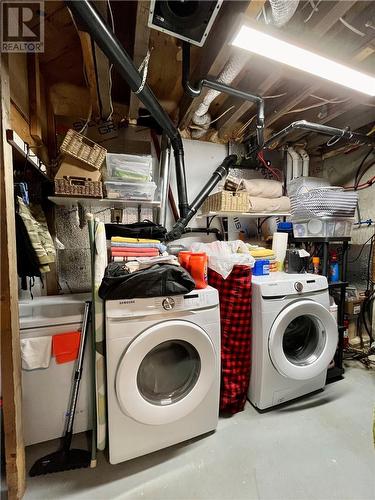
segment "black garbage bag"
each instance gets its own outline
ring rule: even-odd
[[[150,268],[130,273],[126,269],[124,263],[119,263],[113,262],[108,265],[98,292],[100,297],[104,300],[113,300],[138,298],[157,297],[169,295],[177,295],[189,293],[195,288],[195,282],[187,271],[183,268],[179,266],[168,264],[156,264]]]
[[[129,224],[105,224],[106,236],[107,239],[117,236],[123,237],[142,238],[151,239],[164,240],[165,236],[167,232],[166,228],[159,224],[157,224],[147,220],[146,221]]]

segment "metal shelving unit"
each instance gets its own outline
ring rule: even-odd
[[[348,285],[347,276],[347,265],[349,244],[351,237],[312,237],[294,238],[292,235],[289,240],[292,243],[301,243],[305,242],[321,244],[323,252],[322,265],[322,274],[328,278],[329,274],[329,246],[332,244],[341,244],[342,248],[341,254],[340,281],[329,283],[329,290],[339,289],[340,293],[340,297],[338,307],[338,330],[339,336],[338,345],[335,357],[335,367],[328,370],[326,384],[341,379],[344,373],[343,362],[344,336],[345,329],[344,324],[345,290]]]

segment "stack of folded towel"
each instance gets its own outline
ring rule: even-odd
[[[113,261],[127,261],[137,257],[156,257],[165,253],[166,251],[166,246],[162,244],[159,240],[147,239],[141,239],[115,236],[111,238],[111,243],[110,252]]]
[[[242,180],[241,189],[245,190],[249,195],[249,212],[260,212],[264,213],[281,212],[290,212],[290,200],[287,196],[283,196],[283,186],[281,182],[273,180],[261,179],[252,179],[250,180]]]
[[[269,262],[269,268],[270,272],[274,272],[278,271],[278,262],[276,261],[276,257],[274,251],[263,247],[248,244],[249,252],[255,259],[256,261],[259,260],[268,260]]]

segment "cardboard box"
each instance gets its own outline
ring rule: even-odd
[[[355,316],[360,314],[363,300],[361,299],[357,299],[357,300],[345,302],[345,313],[349,316]]]
[[[67,156],[65,156],[61,162],[58,170],[54,178],[75,177],[79,177],[88,179],[94,181],[99,181],[101,178],[101,171],[94,168],[90,168],[90,166],[74,158]]]

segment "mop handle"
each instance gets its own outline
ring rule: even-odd
[[[89,316],[91,307],[91,302],[86,300],[85,305],[82,326],[80,343],[78,357],[75,370],[74,379],[74,384],[72,394],[71,402],[69,410],[68,421],[66,431],[67,433],[71,433],[73,429],[73,425],[76,407],[78,396],[79,386],[82,374],[82,369],[86,336],[87,336]]]

